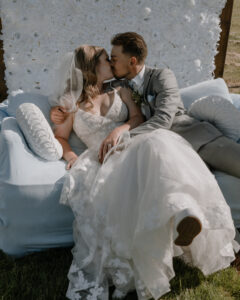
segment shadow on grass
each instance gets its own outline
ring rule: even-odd
[[[37,300],[59,300],[66,299],[65,295],[68,284],[67,274],[72,260],[72,257],[70,248],[66,248],[62,249],[53,249],[43,252],[34,254],[15,260],[1,252],[0,253],[0,300],[30,300],[32,299]]]
[[[192,267],[186,265],[184,262],[177,258],[174,258],[173,263],[175,274],[176,274],[174,278],[170,281],[171,287],[171,292],[160,298],[163,299],[167,299],[171,298],[176,297],[181,294],[182,291],[188,289],[194,288],[199,285],[200,285],[203,280],[205,280],[205,278],[201,271],[196,268],[192,268]],[[137,300],[138,298],[136,292],[133,292],[128,294],[125,298],[125,300]]]
[[[61,249],[54,249],[39,253],[37,253],[15,260],[0,251],[0,300],[32,300],[59,300],[66,299],[65,295],[68,285],[67,274],[72,260],[71,249],[69,248],[65,248]],[[193,268],[188,266],[178,258],[175,258],[173,262],[174,268],[176,275],[171,281],[171,291],[160,299],[177,299],[184,290],[197,288],[204,281],[208,280],[197,268]],[[137,295],[135,291],[127,295],[126,300],[138,300]],[[231,279],[225,277],[231,285]],[[114,288],[110,288],[110,296],[112,293]],[[221,285],[222,280],[218,283]]]
[[[170,297],[176,296],[180,295],[183,290],[194,288],[200,285],[202,281],[206,280],[205,279],[204,275],[202,273],[199,269],[191,267],[187,265],[181,260],[177,258],[174,258],[173,263],[175,273],[175,277],[170,281],[171,287],[171,292],[166,295],[166,296],[162,297],[162,299],[167,299]]]

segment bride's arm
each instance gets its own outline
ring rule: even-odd
[[[65,123],[63,123],[59,125],[55,125],[54,132],[56,138],[61,144],[63,148],[63,158],[68,162],[66,168],[66,169],[70,169],[71,167],[78,157],[72,150],[68,142],[68,139],[72,130],[73,124],[73,117],[74,117],[73,113],[70,113],[64,122]]]
[[[145,120],[142,114],[140,107],[133,101],[132,96],[132,91],[128,88],[120,88],[118,92],[123,102],[127,105],[129,113],[129,119],[126,123],[121,126],[119,126],[127,129],[125,130],[129,130],[133,129],[138,126],[145,121]]]
[[[98,157],[99,155],[99,161],[102,163],[106,154],[110,149],[109,148],[109,144],[112,147],[116,145],[119,138],[123,133],[123,132],[128,131],[138,126],[142,123],[144,122],[144,118],[141,112],[140,107],[136,105],[136,104],[132,99],[132,92],[130,89],[126,88],[122,88],[118,90],[118,92],[123,102],[127,105],[129,113],[129,118],[127,122],[120,126],[115,128],[103,141],[100,147]]]

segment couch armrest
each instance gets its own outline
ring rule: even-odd
[[[2,124],[2,128],[0,136],[0,164],[1,166],[0,181],[20,185],[32,185],[53,184],[62,178],[63,178],[66,172],[65,167],[65,162],[62,160],[51,162],[44,160],[37,156],[30,150],[20,129],[15,118],[13,117],[8,117],[3,119]]]
[[[33,252],[54,247],[64,247],[72,245],[72,229],[73,215],[71,209],[64,205],[59,204],[59,200],[66,171],[64,161],[49,162],[35,156],[28,147],[19,127],[14,117],[6,117],[2,123],[2,131],[0,134],[0,165],[1,165],[0,178],[0,249],[10,255],[17,256],[21,256]]]
[[[6,100],[1,103],[0,104],[0,130],[1,128],[1,124],[3,119],[8,116],[7,110],[8,106],[8,100]]]

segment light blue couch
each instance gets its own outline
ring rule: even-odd
[[[49,114],[50,107],[47,97],[37,94],[19,94],[10,97],[0,105],[0,123],[1,127],[0,142],[0,248],[9,255],[18,256],[24,255],[32,252],[54,247],[63,247],[72,245],[73,241],[72,236],[72,229],[73,215],[69,208],[58,203],[59,197],[66,172],[65,167],[65,162],[61,160],[54,162],[46,161],[38,157],[30,150],[22,133],[16,121],[15,115],[17,107],[24,102],[36,103],[43,112],[50,123]],[[181,95],[185,106],[187,107],[196,99],[203,96],[211,94],[218,94],[228,98],[240,109],[240,95],[233,94],[229,94],[225,83],[222,79],[218,79],[201,83],[181,90]],[[234,177],[216,171],[215,174],[224,195],[231,208],[235,224],[240,227],[240,180]],[[86,148],[84,144],[72,133],[70,143],[73,149],[79,154],[83,152]]]

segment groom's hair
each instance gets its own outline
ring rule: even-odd
[[[147,48],[146,42],[144,40],[142,36],[135,32],[127,32],[123,33],[119,33],[112,37],[111,44],[114,46],[122,46],[122,49],[123,53],[126,53],[136,57],[139,63],[143,63],[147,56],[148,51]]]

